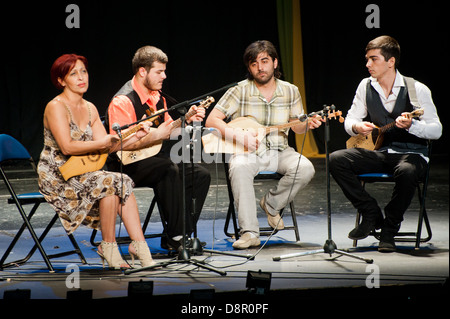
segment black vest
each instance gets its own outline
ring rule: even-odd
[[[144,115],[148,115],[146,111],[151,109],[146,103],[142,104],[139,96],[135,90],[133,89],[131,80],[122,86],[122,88],[115,94],[113,98],[120,95],[124,95],[128,97],[132,103],[135,110],[136,118],[139,121]],[[157,127],[161,123],[164,121],[164,115],[159,115],[157,119],[153,121],[153,127]],[[164,109],[164,100],[162,97],[158,102],[156,106],[157,110]],[[108,109],[105,118],[105,125],[109,133],[110,126],[108,114]],[[130,123],[125,123],[128,124]]]
[[[124,95],[128,97],[132,103],[135,110],[137,120],[140,120],[144,115],[148,115],[146,111],[151,109],[146,103],[142,104],[139,96],[132,86],[132,79],[122,86],[122,88],[115,94],[113,98],[120,95]],[[171,147],[178,141],[174,140],[164,140],[162,146],[161,150],[157,156],[164,157],[169,157]],[[165,100],[166,96],[170,102],[174,101],[177,102],[173,98],[162,92],[161,93],[161,97],[156,106],[157,110],[164,109]],[[157,117],[153,122],[152,128],[156,128],[162,123],[164,122],[164,114]],[[107,109],[105,119],[105,125],[109,133],[109,122],[108,111]],[[176,111],[170,111],[169,114],[174,120],[179,117]],[[116,162],[118,159],[116,155]]]
[[[378,93],[372,85],[370,79],[367,81],[366,94],[366,101],[368,113],[368,117],[367,120],[372,122],[376,125],[380,127],[384,126],[395,121],[396,118],[404,112],[412,112],[414,109],[410,102],[407,88],[405,82],[405,87],[401,87],[392,113],[389,113],[384,107]],[[411,152],[420,153],[428,157],[428,150],[426,140],[419,138],[405,130],[395,126],[386,132],[385,131],[383,144],[380,150],[392,149],[398,152]]]

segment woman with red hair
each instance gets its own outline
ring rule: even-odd
[[[67,53],[55,61],[51,69],[51,79],[56,88],[63,91],[47,104],[44,113],[44,147],[41,153],[38,167],[40,191],[58,214],[66,231],[71,234],[81,224],[101,230],[102,240],[97,252],[104,262],[106,260],[110,268],[118,269],[130,266],[121,258],[115,238],[116,215],[119,214],[132,241],[129,247],[129,251],[134,263],[134,256],[140,258],[141,266],[146,267],[154,264],[142,231],[136,200],[133,191],[133,181],[126,175],[100,170],[72,177],[65,181],[58,168],[74,155],[82,155],[94,152],[114,152],[120,147],[120,140],[114,135],[107,134],[95,106],[82,98],[88,88],[89,82],[86,57]],[[134,143],[148,133],[148,129],[142,129],[123,141],[123,145]]]

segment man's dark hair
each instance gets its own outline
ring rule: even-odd
[[[266,40],[260,40],[255,42],[254,42],[247,47],[244,53],[243,59],[245,65],[248,70],[250,64],[256,61],[257,57],[260,53],[265,52],[271,57],[274,62],[275,59],[279,60],[277,52],[273,44]],[[281,72],[279,71],[279,67],[280,63],[278,63],[277,67],[274,72],[274,75],[277,79],[281,77]],[[246,77],[250,80],[253,80],[253,77],[249,71]]]
[[[380,49],[381,54],[385,59],[387,62],[391,57],[395,57],[395,67],[397,70],[400,60],[400,46],[398,42],[393,38],[389,36],[385,35],[376,38],[369,42],[366,48],[366,54],[370,50],[376,49]]]

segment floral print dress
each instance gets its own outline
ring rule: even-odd
[[[107,196],[116,195],[120,197],[123,204],[128,198],[132,192],[134,184],[130,177],[118,173],[101,170],[72,177],[65,181],[58,168],[70,158],[62,153],[49,129],[44,128],[44,147],[41,153],[38,166],[39,182],[40,191],[44,196],[46,200],[54,209],[58,214],[65,230],[70,234],[72,233],[82,224],[95,229],[99,229],[100,223],[99,204],[99,200]],[[84,141],[89,141],[93,139],[93,134],[91,126],[90,109],[88,103],[89,113],[89,123],[83,133],[73,121],[70,109],[66,106],[70,116],[70,126],[71,136],[73,140]]]

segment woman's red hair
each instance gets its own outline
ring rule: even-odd
[[[64,54],[55,60],[51,68],[50,72],[51,76],[51,80],[54,85],[57,89],[63,90],[65,88],[59,83],[58,79],[64,79],[68,73],[72,70],[78,60],[82,61],[87,69],[87,59],[83,56],[78,55],[74,54]]]

